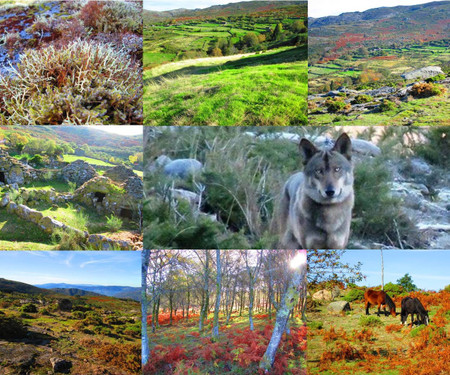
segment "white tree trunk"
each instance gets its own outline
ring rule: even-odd
[[[216,299],[214,315],[214,319],[212,335],[213,339],[218,339],[219,335],[219,312],[220,308],[221,290],[221,277],[222,279],[221,269],[220,250],[216,250],[217,275],[216,282]]]
[[[148,301],[147,294],[147,278],[150,256],[150,250],[143,250],[142,253],[141,288],[141,294],[142,332],[142,364],[146,365],[149,360],[150,354],[149,347],[149,343],[147,329]]]

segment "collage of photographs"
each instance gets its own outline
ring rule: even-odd
[[[450,0],[31,0],[0,0],[0,375],[316,375],[450,375]]]

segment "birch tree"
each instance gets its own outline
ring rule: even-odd
[[[269,372],[274,363],[276,353],[283,333],[286,329],[290,315],[298,302],[302,288],[306,288],[306,272],[307,268],[306,261],[306,250],[300,250],[297,255],[293,258],[292,262],[297,261],[297,263],[290,263],[293,270],[292,277],[282,298],[280,306],[277,312],[275,326],[268,346],[258,366],[266,372]]]
[[[141,309],[142,319],[141,317],[142,325],[142,329],[141,333],[142,339],[142,366],[146,365],[149,360],[150,354],[149,347],[149,343],[147,329],[148,303],[147,292],[147,278],[148,274],[149,262],[151,251],[149,250],[143,250],[141,254],[142,259],[141,280]]]
[[[216,285],[216,300],[215,305],[214,316],[212,336],[214,340],[218,339],[219,335],[219,312],[220,308],[221,290],[221,284],[222,276],[221,265],[220,250],[216,249],[216,266],[217,270]]]

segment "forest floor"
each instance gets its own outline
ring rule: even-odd
[[[271,336],[275,320],[270,320],[267,314],[254,314],[254,332],[250,331],[248,316],[240,316],[236,313],[232,315],[228,325],[225,325],[225,317],[219,317],[219,338],[216,342],[211,340],[213,314],[209,314],[203,334],[199,334],[198,323],[198,315],[194,315],[187,320],[178,315],[173,325],[169,325],[168,313],[159,315],[159,321],[163,323],[153,334],[149,325],[150,357],[150,365],[145,368],[145,374],[179,374],[183,373],[196,374],[221,374],[225,372],[234,374],[253,375],[258,373],[258,364],[266,349]],[[298,315],[291,322],[291,332],[289,336],[283,335],[276,357],[272,374],[289,374],[294,375],[306,374],[306,362],[304,354],[306,347],[306,328]]]
[[[327,310],[328,303],[320,303],[308,312],[308,375],[320,374],[329,375],[338,373],[355,374],[398,375],[432,375],[449,374],[450,366],[448,359],[450,354],[450,339],[448,333],[450,329],[450,293],[442,291],[438,293],[425,293],[413,292],[412,296],[418,298],[429,312],[430,324],[411,327],[411,315],[407,320],[408,326],[402,326],[400,319],[400,309],[401,299],[406,296],[393,298],[399,315],[395,317],[381,314],[379,318],[375,315],[377,308],[372,306],[369,311],[371,316],[366,317],[363,301],[356,301],[351,303],[351,310],[342,315],[331,315]]]

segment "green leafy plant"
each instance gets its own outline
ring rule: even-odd
[[[116,216],[112,215],[108,217],[107,218],[107,228],[112,232],[116,232],[120,230],[122,226],[123,222],[121,219]]]

